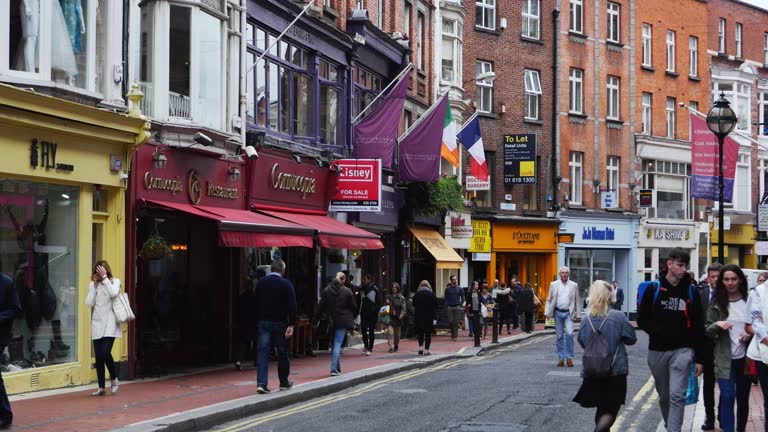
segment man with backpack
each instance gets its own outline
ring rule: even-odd
[[[364,347],[362,354],[370,356],[374,347],[376,323],[378,323],[379,311],[382,302],[379,288],[373,282],[373,278],[370,273],[366,273],[362,278],[363,283],[359,290],[360,302],[360,312],[361,330]]]
[[[698,377],[704,369],[700,362],[705,356],[704,316],[698,291],[686,271],[690,261],[689,251],[681,248],[675,248],[670,251],[667,262],[668,271],[657,281],[643,283],[638,291],[643,291],[639,298],[638,311],[638,327],[649,334],[648,364],[654,379],[662,415],[667,431],[679,432],[682,427],[687,387],[691,365],[695,361],[695,376]]]

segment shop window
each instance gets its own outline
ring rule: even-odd
[[[35,368],[76,361],[78,300],[77,287],[78,191],[77,187],[5,179],[0,181],[0,229],[4,241],[0,242],[0,278],[13,285],[19,296],[23,312],[13,323],[13,335],[8,345],[9,364],[22,369]]]
[[[108,206],[109,194],[108,190],[98,187],[99,188],[94,188],[92,197],[92,210],[95,212],[108,212]]]
[[[72,0],[50,1],[28,0],[8,0],[0,3],[0,30],[0,46],[7,45],[7,55],[0,59],[0,74],[55,82],[59,85],[100,93],[104,92],[103,70],[107,51],[107,38],[104,29],[109,14],[122,14],[122,7],[108,8],[106,0]]]
[[[615,279],[615,252],[611,250],[595,249],[567,249],[567,255],[566,264],[571,271],[570,279],[578,283],[580,298],[584,308],[589,288],[595,280],[604,280],[610,283]]]

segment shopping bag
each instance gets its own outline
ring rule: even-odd
[[[699,388],[698,379],[695,375],[695,363],[692,362],[689,372],[689,378],[686,393],[685,405],[693,405],[698,402],[699,394]]]
[[[481,309],[480,311],[482,318],[486,318],[488,315],[488,309],[485,304],[481,304]]]

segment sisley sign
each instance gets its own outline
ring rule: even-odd
[[[338,185],[336,194],[331,199],[329,210],[343,212],[355,211],[360,212],[380,212],[382,191],[381,180],[381,161],[377,159],[348,159],[335,161],[334,165],[338,173]]]

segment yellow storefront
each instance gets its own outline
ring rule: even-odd
[[[724,243],[724,252],[725,264],[734,264],[739,265],[744,268],[749,268],[753,269],[758,268],[757,260],[758,256],[755,252],[757,234],[753,224],[732,224],[729,229],[725,230]],[[714,225],[712,230],[711,243],[711,256],[713,262],[718,260],[718,252],[719,232]]]
[[[126,230],[124,189],[130,154],[148,138],[148,124],[136,111],[130,117],[4,85],[0,85],[0,240],[0,282],[14,287],[24,310],[14,321],[12,334],[6,350],[1,357],[5,384],[10,394],[89,383],[95,379],[90,336],[90,310],[84,304],[94,261],[103,258],[109,262],[115,277],[122,279],[125,272],[125,234]],[[124,359],[127,353],[128,333],[123,325],[124,336],[115,344],[113,355],[116,360]]]
[[[521,222],[493,222],[492,227],[492,251],[488,271],[488,281],[498,279],[502,282],[509,283],[511,277],[516,274],[522,284],[530,283],[539,298],[546,298],[549,284],[557,274],[557,258],[558,248],[557,237],[559,221],[544,219],[529,223]]]

